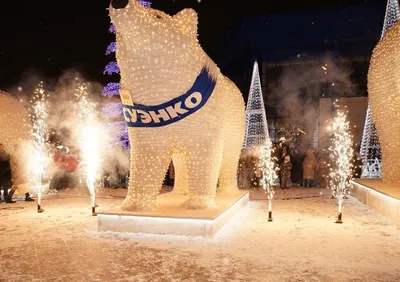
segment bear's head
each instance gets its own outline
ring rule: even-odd
[[[112,0],[110,5],[109,12],[111,20],[116,28],[117,34],[117,49],[122,48],[126,56],[140,57],[157,56],[161,58],[173,58],[178,56],[189,55],[193,56],[194,51],[200,48],[197,37],[197,28],[198,22],[197,13],[192,9],[185,9],[173,16],[171,16],[161,11],[143,6],[135,0]]]

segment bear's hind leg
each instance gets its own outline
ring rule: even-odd
[[[215,206],[216,189],[221,162],[222,154],[222,148],[216,148],[212,149],[212,145],[204,150],[190,150],[186,158],[186,163],[188,171],[188,175],[190,198],[185,202],[184,207],[190,209],[201,209],[214,208]]]
[[[137,147],[132,147],[131,150],[130,178],[127,196],[123,202],[121,208],[124,210],[132,211],[137,210],[151,210],[157,207],[156,198],[162,187],[162,183],[169,164],[170,158],[168,150],[160,144],[152,144],[152,146],[135,148]]]
[[[181,153],[183,154],[174,154],[172,157],[173,164],[175,173],[174,186],[172,193],[179,195],[188,195],[189,193],[189,188],[188,173],[187,166],[185,158],[185,154]]]
[[[238,168],[240,155],[241,153],[243,136],[242,132],[238,129],[236,136],[232,134],[232,135],[225,139],[225,143],[224,150],[222,158],[222,162],[220,171],[219,180],[218,192],[225,194],[233,194],[238,192]]]

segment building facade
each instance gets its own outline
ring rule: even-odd
[[[319,109],[333,99],[347,99],[346,102],[354,101],[360,104],[357,110],[364,110],[360,115],[361,119],[366,119],[364,105],[367,97],[367,78],[370,56],[381,35],[384,12],[387,4],[383,0],[382,3],[369,3],[343,8],[258,16],[243,19],[239,26],[230,34],[226,43],[222,48],[221,59],[217,61],[223,72],[229,76],[239,87],[247,101],[253,61],[257,60],[260,64],[260,73],[269,128],[270,138],[277,138],[277,133],[282,126],[298,124],[306,134],[300,137],[309,145],[320,148],[321,130],[320,115],[324,110]],[[362,133],[363,124],[357,119],[354,123]],[[354,132],[356,141],[359,142],[359,132]]]

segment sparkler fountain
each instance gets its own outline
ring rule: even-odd
[[[78,100],[78,111],[77,116],[80,124],[79,124],[77,132],[78,142],[80,146],[82,154],[82,158],[87,186],[91,195],[92,215],[96,216],[95,206],[96,208],[95,197],[96,184],[98,177],[101,160],[101,147],[100,145],[103,134],[101,134],[101,128],[96,117],[96,104],[92,102],[88,99],[88,84],[82,83],[78,85],[75,95]]]
[[[33,126],[32,127],[33,145],[30,151],[31,153],[29,158],[30,166],[29,164],[30,181],[38,197],[37,211],[40,213],[44,211],[41,207],[41,198],[43,190],[43,181],[48,165],[48,160],[49,162],[47,143],[49,135],[47,124],[46,122],[48,117],[48,102],[46,98],[48,97],[43,87],[43,82],[40,82],[31,101],[32,109],[30,115]]]
[[[273,197],[275,192],[273,187],[274,181],[277,177],[277,168],[275,165],[274,159],[272,155],[273,150],[271,142],[268,137],[265,145],[258,147],[260,159],[259,164],[259,168],[262,174],[261,184],[264,190],[267,194],[268,200],[269,201],[268,208],[269,215],[267,220],[272,223],[272,203]]]
[[[347,118],[346,112],[339,110],[337,105],[335,105],[337,109],[337,113],[329,129],[331,130],[332,134],[331,138],[332,142],[330,149],[330,156],[334,162],[334,165],[330,173],[331,181],[330,179],[333,195],[338,201],[338,217],[336,223],[342,223],[342,215],[343,201],[345,197],[349,192],[349,182],[352,172],[353,165],[351,160],[353,156],[352,139],[349,129],[349,122]]]

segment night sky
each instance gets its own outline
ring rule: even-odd
[[[42,0],[9,0],[2,3],[0,20],[2,28],[2,32],[0,48],[0,89],[6,90],[10,87],[16,85],[27,72],[37,72],[47,77],[57,77],[65,70],[71,68],[77,69],[89,79],[105,83],[109,79],[103,75],[104,66],[112,59],[104,54],[107,46],[114,38],[108,31],[110,22],[107,9],[110,0],[62,0],[58,1]],[[367,1],[342,0],[300,1],[274,1],[260,0],[256,2],[250,1],[202,0],[199,4],[198,0],[152,0],[152,7],[173,14],[186,7],[194,8],[199,14],[199,25],[200,43],[206,51],[214,60],[213,53],[232,28],[239,23],[241,18],[250,15],[256,15],[268,13],[278,13],[296,10],[315,9],[348,5]]]

